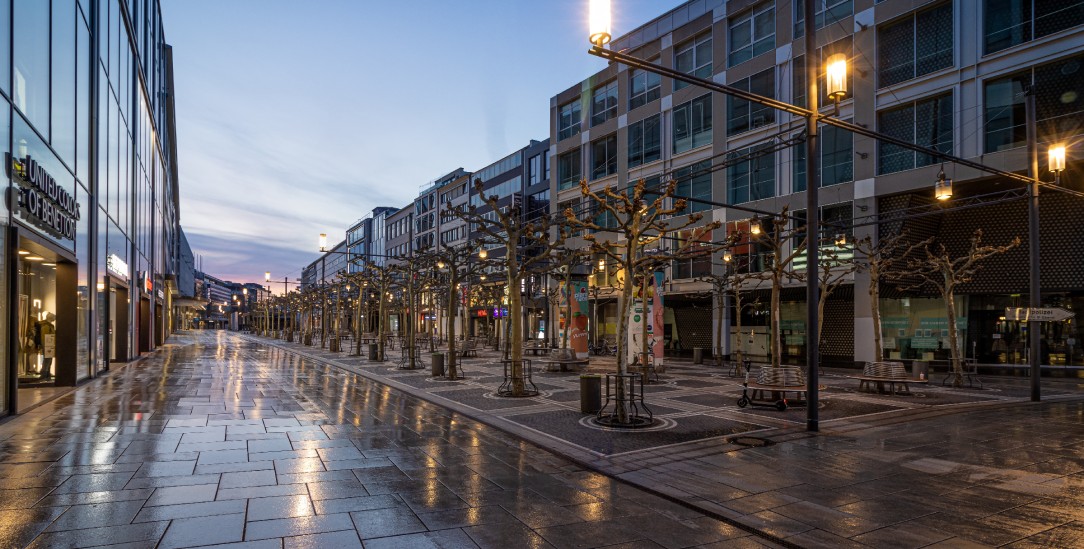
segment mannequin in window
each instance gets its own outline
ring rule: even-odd
[[[37,329],[35,330],[36,344],[37,348],[41,350],[43,357],[40,375],[40,380],[50,380],[52,376],[51,368],[55,351],[56,340],[55,339],[55,315],[50,312],[46,312],[43,318],[37,322]]]

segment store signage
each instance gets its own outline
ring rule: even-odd
[[[108,271],[122,278],[127,281],[129,269],[127,263],[120,258],[115,254],[110,254],[107,258],[106,267]]]
[[[80,218],[80,207],[74,196],[65,189],[29,155],[20,160],[8,154],[9,175],[19,184],[16,191],[18,206],[37,225],[53,235],[63,239],[74,240],[76,232],[76,223]]]
[[[476,316],[479,317],[487,317],[489,312],[485,309],[481,309],[477,311],[476,312]]]
[[[1067,320],[1075,316],[1074,312],[1059,307],[1039,308],[1014,308],[1010,307],[1005,309],[1005,316],[1008,320],[1028,322],[1050,322]]]
[[[149,273],[145,270],[142,274],[142,286],[145,292],[149,294],[153,292],[153,280],[149,277]]]

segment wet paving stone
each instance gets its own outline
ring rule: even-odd
[[[741,391],[738,382],[689,365],[667,369],[664,382],[646,387],[648,403],[665,421],[661,429],[616,433],[580,424],[576,375],[537,375],[546,398],[511,399],[492,396],[503,377],[491,350],[466,364],[467,380],[434,382],[425,373],[370,367],[365,360],[296,345],[299,354],[224,332],[177,334],[162,351],[0,426],[0,546],[5,547],[277,547],[396,547],[600,547],[760,547],[766,542],[723,522],[589,470],[518,438],[537,435],[596,452],[573,454],[614,474],[805,546],[895,545],[900,540],[962,546],[967,542],[1034,544],[1080,540],[1084,479],[1076,462],[1084,436],[1079,402],[1045,405],[1009,424],[996,410],[940,416],[937,429],[897,421],[817,438],[802,436],[763,449],[747,450],[724,443],[729,435],[801,422],[804,410],[740,412],[731,400]],[[867,421],[902,411],[1009,398],[1017,387],[970,393],[930,388],[925,406],[913,404],[925,397],[885,397],[848,392],[843,379],[829,380],[822,420]],[[419,398],[409,391],[428,391],[511,427],[506,432]],[[327,362],[343,361],[408,384],[403,393]],[[932,534],[912,539],[888,529],[905,526]],[[923,501],[934,491],[941,500],[925,515]],[[968,507],[958,523],[938,517]]]

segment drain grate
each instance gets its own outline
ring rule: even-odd
[[[742,436],[730,439],[729,442],[737,445],[749,447],[764,447],[773,444],[773,441],[765,438],[749,436]]]

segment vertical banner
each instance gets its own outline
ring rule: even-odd
[[[662,367],[664,355],[665,333],[664,313],[665,314],[662,295],[662,288],[664,277],[664,273],[658,270],[654,274],[654,293],[652,302],[650,328],[653,339],[651,346],[657,369]]]
[[[572,286],[574,293],[572,304],[572,317],[570,337],[570,345],[578,358],[588,358],[588,312],[589,308],[588,297],[588,286],[586,281],[573,281]]]
[[[637,363],[639,354],[642,348],[642,344],[644,313],[644,300],[633,300],[632,306],[629,314],[627,334],[628,336],[628,347],[626,350],[626,362],[630,367],[634,367]],[[648,314],[648,322],[650,323],[650,316]],[[647,329],[650,331],[650,324]]]

